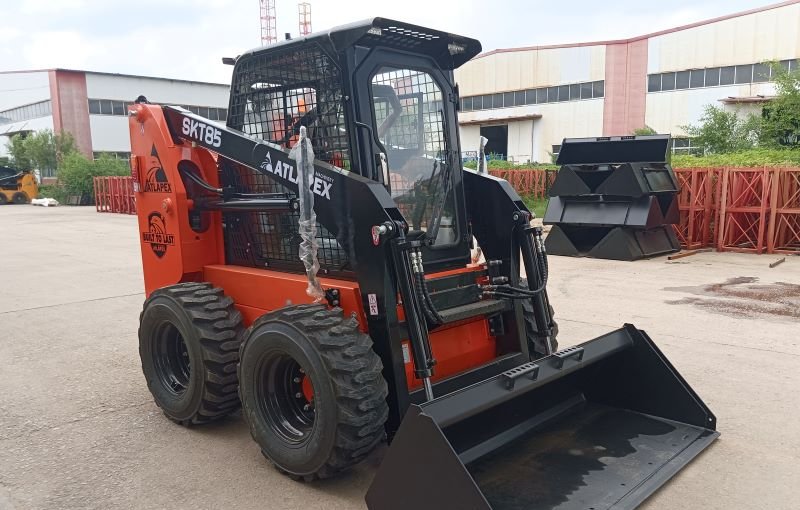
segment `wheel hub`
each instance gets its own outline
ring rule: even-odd
[[[187,389],[191,373],[191,364],[187,347],[182,336],[175,326],[169,323],[165,323],[158,330],[153,339],[155,344],[153,350],[155,357],[156,372],[161,382],[168,390],[177,395],[183,394]]]
[[[260,410],[271,430],[290,444],[299,445],[307,441],[314,427],[315,417],[313,384],[310,377],[297,361],[287,353],[277,353],[273,352],[265,356],[258,365],[257,372],[258,385],[257,390]]]

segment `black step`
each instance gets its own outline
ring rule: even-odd
[[[513,304],[511,300],[507,300],[487,299],[443,310],[439,312],[445,323],[450,323],[482,315],[487,315],[512,309]]]

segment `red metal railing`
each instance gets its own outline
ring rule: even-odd
[[[111,177],[94,177],[93,182],[95,201],[97,212],[104,212],[128,214],[136,214],[135,200],[133,189],[133,182],[131,176],[115,176]]]
[[[734,251],[762,253],[766,248],[767,223],[770,216],[770,199],[773,182],[774,169],[766,168],[722,168],[721,193],[717,247],[720,251]]]
[[[674,228],[679,240],[686,249],[696,249],[709,245],[712,239],[715,223],[716,204],[714,199],[717,182],[715,169],[701,168],[674,169],[680,189],[678,200],[680,215],[680,223]]]
[[[772,193],[770,201],[771,214],[769,222],[767,248],[769,253],[800,253],[800,168],[776,168],[774,172]]]
[[[489,173],[494,176],[507,180],[519,195],[530,195],[536,198],[546,198],[548,190],[553,183],[555,179],[557,172],[553,170],[533,169],[490,169]]]

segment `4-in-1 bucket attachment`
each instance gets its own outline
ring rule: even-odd
[[[409,409],[366,496],[368,507],[376,510],[409,509],[459,509],[530,510],[559,509],[598,510],[635,508],[718,437],[715,417],[645,333],[629,324],[620,329],[580,345],[569,348]]]

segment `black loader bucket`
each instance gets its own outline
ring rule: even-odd
[[[635,508],[718,437],[715,417],[644,332],[627,324],[621,329],[514,369],[409,409],[367,494],[366,503],[371,510],[446,509],[542,510],[549,509],[601,510]]]

